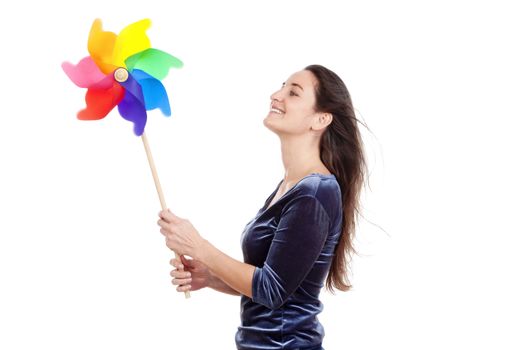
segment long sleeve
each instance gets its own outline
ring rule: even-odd
[[[276,309],[282,306],[287,299],[299,286],[305,278],[319,256],[329,233],[330,225],[330,218],[323,206],[315,196],[309,195],[302,195],[291,200],[284,208],[266,259],[262,267],[256,267],[252,281],[252,300],[271,309]]]

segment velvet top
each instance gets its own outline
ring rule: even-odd
[[[242,350],[263,349],[322,349],[324,330],[317,317],[323,308],[319,295],[328,274],[342,225],[342,204],[340,187],[334,175],[328,175],[315,173],[305,176],[272,205],[268,207],[283,180],[279,184],[256,215],[245,227],[241,237],[244,262],[256,266],[252,282],[252,298],[241,296],[241,323],[235,336],[237,348]]]

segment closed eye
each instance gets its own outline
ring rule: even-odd
[[[291,90],[289,92],[289,96],[299,96],[295,91]],[[299,84],[293,83],[292,82],[292,87],[296,86],[302,89],[302,88]],[[285,87],[286,86],[286,82],[283,82],[282,85],[281,89]]]

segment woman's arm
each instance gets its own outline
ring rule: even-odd
[[[216,276],[211,276],[209,287],[219,292],[221,292],[227,294],[238,296],[240,295],[240,293],[232,288],[221,280],[221,279]]]
[[[201,237],[189,220],[178,217],[168,210],[164,210],[159,213],[160,219],[157,224],[161,227],[160,231],[166,238],[166,245],[180,255],[187,255],[204,264],[216,278],[214,282],[214,289],[225,292],[229,290],[226,286],[235,291],[248,297],[252,297],[252,280],[255,269],[255,266],[243,263],[228,256],[215,247],[209,242]],[[189,285],[186,289],[180,287],[182,291],[190,289]]]
[[[330,221],[329,215],[316,197],[309,195],[303,195],[295,198],[283,208],[283,212],[263,266],[258,267],[235,260],[222,252],[206,240],[202,238],[188,220],[179,218],[167,210],[160,213],[161,219],[159,223],[162,232],[166,237],[166,244],[172,249],[182,254],[190,255],[205,264],[213,274],[234,290],[250,298],[255,302],[273,309],[279,308],[300,285],[316,261],[328,236]]]
[[[230,289],[251,298],[252,294],[252,284],[253,274],[255,270],[255,266],[241,262],[230,257],[215,247],[209,242],[204,239],[199,249],[196,249],[196,258],[204,263],[210,270],[215,277],[215,279],[220,281],[218,285],[222,287],[226,286]]]
[[[239,293],[220,280],[217,276],[213,275],[207,266],[203,263],[195,259],[188,259],[183,255],[170,259],[170,264],[175,268],[169,273],[173,277],[172,282],[176,287],[178,292],[195,291],[208,287],[220,292],[233,295],[239,295]]]

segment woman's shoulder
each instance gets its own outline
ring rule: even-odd
[[[331,174],[324,174],[314,173],[308,175],[299,181],[295,187],[298,195],[310,195],[316,197],[321,197],[328,194],[332,194],[335,192],[340,192],[340,188],[335,175]]]
[[[331,217],[338,212],[341,205],[341,194],[340,187],[334,174],[324,174],[314,173],[307,176],[297,183],[294,193],[294,197],[303,197],[301,196],[315,197],[322,205],[327,212]]]

